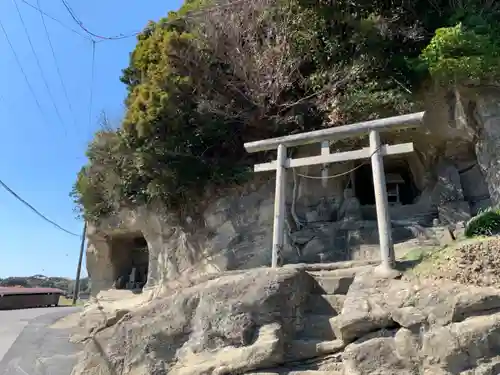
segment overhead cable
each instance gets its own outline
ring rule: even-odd
[[[6,30],[3,24],[0,19],[0,28],[2,31],[6,39],[15,58],[16,62],[22,73],[24,77],[28,87],[36,103],[38,108],[42,115],[47,126],[48,123],[46,119],[45,113],[42,108],[34,90],[29,80],[17,54],[10,39]]]
[[[102,40],[117,40],[124,39],[137,36],[140,32],[134,32],[127,35],[107,36],[103,36],[92,32],[84,26],[83,22],[81,21],[69,5],[66,0],[61,0],[63,4],[67,11],[75,22],[77,23],[80,28],[92,37]]]
[[[70,235],[78,237],[81,237],[81,235],[72,232],[64,228],[55,222],[51,220],[48,218],[20,196],[0,179],[0,184],[3,188],[31,210],[37,215],[47,222],[51,224],[60,230]]]
[[[82,30],[86,32],[90,37],[99,39],[99,41],[114,40],[119,40],[134,37],[140,34],[140,31],[135,32],[127,34],[122,34],[115,36],[106,36],[100,35],[90,31],[87,27],[86,28],[81,20],[72,9],[66,0],[61,0],[61,1],[69,14]],[[190,18],[195,16],[222,9],[234,6],[252,0],[235,0],[226,4],[222,4],[206,8],[196,11],[189,12],[185,15],[176,17],[177,19],[167,22],[167,24],[172,23],[180,19]]]
[[[66,133],[67,130],[65,126],[65,123],[61,115],[51,90],[49,86],[39,59],[38,55],[34,47],[30,36],[25,22],[23,17],[21,13],[16,0],[12,0],[16,8],[16,10],[23,26],[24,30],[36,62],[42,79],[49,95],[49,97],[56,112],[58,118],[64,128]]]
[[[21,0],[24,4],[39,12],[39,13],[52,20],[58,23],[63,27],[72,32],[85,39],[90,40],[91,38],[77,30],[63,23],[63,22],[47,13],[41,9],[41,8],[34,5],[25,0]]]
[[[58,62],[51,38],[46,25],[45,19],[45,15],[41,9],[40,0],[37,0],[37,4],[40,11],[40,15],[43,25],[46,37],[48,41],[51,50],[55,65],[58,76],[69,108],[74,122],[75,126],[77,126],[76,116],[70,101],[66,86],[64,82]]]

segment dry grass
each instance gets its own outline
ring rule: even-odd
[[[61,296],[59,300],[59,306],[73,306],[73,301],[72,299]],[[76,304],[76,306],[82,306],[84,303],[84,301],[80,300],[78,300]]]
[[[448,279],[466,284],[483,285],[498,285],[491,277],[489,281],[484,278],[485,273],[493,272],[498,268],[495,259],[500,259],[500,239],[496,237],[476,237],[478,238],[467,239],[459,242],[455,245],[432,249],[426,248],[416,248],[409,251],[403,259],[415,263],[414,267],[407,270],[405,274],[406,279],[424,278],[435,279]]]

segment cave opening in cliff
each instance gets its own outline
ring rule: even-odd
[[[149,253],[147,241],[141,233],[133,233],[113,236],[111,240],[111,261],[113,269],[114,281],[115,289],[142,290],[147,281],[149,266]]]
[[[384,167],[389,205],[406,205],[414,203],[415,200],[419,193],[414,181],[412,173],[408,164],[404,159],[387,158],[387,156],[384,161]],[[355,195],[358,199],[361,205],[375,205],[375,198],[371,164],[367,163],[360,166],[354,173],[354,189]]]

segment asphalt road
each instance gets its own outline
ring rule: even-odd
[[[78,308],[64,307],[57,308],[47,308],[0,311],[0,375],[70,375],[76,360],[76,356],[81,349],[80,346],[69,342],[69,330],[49,328],[53,323],[65,316],[78,311]]]

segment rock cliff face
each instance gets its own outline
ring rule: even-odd
[[[228,375],[247,374],[276,375],[281,374],[312,375],[394,375],[407,374],[478,375],[497,374],[500,370],[500,294],[498,289],[472,287],[446,282],[411,283],[400,280],[379,279],[368,262],[340,263],[329,265],[289,266],[278,269],[257,269],[225,275],[178,291],[172,295],[156,299],[139,309],[132,311],[122,310],[113,321],[109,320],[87,340],[86,349],[72,375],[133,375],[160,374],[204,375],[209,374]]]
[[[116,217],[103,218],[98,225],[90,226],[88,235],[87,264],[94,295],[103,290],[127,285],[127,281],[140,281],[139,287],[147,280],[146,288],[157,287],[187,271],[205,273],[256,267],[269,264],[273,216],[274,176],[269,174],[235,192],[229,192],[223,197],[212,202],[199,217],[180,222],[162,207],[141,207],[132,211],[124,211]],[[480,209],[500,201],[500,118],[499,93],[482,90],[463,89],[445,93],[429,93],[423,130],[385,135],[388,143],[413,141],[417,152],[397,158],[386,157],[384,161],[388,181],[392,178],[398,188],[397,201],[390,209],[394,242],[413,241],[438,244],[443,233],[460,230],[460,225]],[[302,168],[288,173],[287,196],[288,216],[284,263],[321,262],[378,258],[378,238],[370,167],[353,163],[329,165],[328,174],[340,176],[323,181],[306,177],[320,175],[320,168]],[[311,145],[300,149],[293,157],[319,154],[320,145]],[[142,246],[146,255],[141,257],[132,256],[131,250]],[[128,275],[136,268],[133,280]]]

